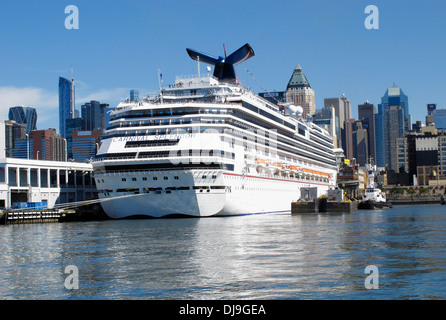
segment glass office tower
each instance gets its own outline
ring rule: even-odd
[[[61,77],[59,79],[59,132],[62,137],[66,139],[66,119],[74,118],[74,87],[72,81]]]
[[[37,121],[37,112],[35,108],[21,106],[17,106],[15,107],[11,107],[9,110],[8,119],[14,121],[19,124],[23,124],[26,125],[26,133],[28,134],[32,131],[37,129],[36,125]]]
[[[408,98],[401,89],[394,84],[391,88],[388,88],[385,94],[381,99],[381,104],[378,105],[378,112],[375,116],[375,127],[376,154],[377,166],[380,167],[388,167],[395,170],[399,170],[395,166],[395,154],[392,149],[395,144],[396,139],[403,136],[410,128],[410,118],[409,113]]]

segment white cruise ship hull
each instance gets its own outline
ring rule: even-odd
[[[301,187],[318,187],[318,194],[324,194],[330,185],[322,183],[310,183],[296,179],[282,179],[271,177],[251,175],[241,175],[227,172],[223,173],[200,171],[167,171],[161,172],[99,176],[99,180],[111,185],[119,183],[124,176],[126,180],[138,179],[130,188],[139,190],[123,196],[123,194],[115,195],[101,196],[103,209],[111,219],[120,219],[136,217],[146,217],[161,218],[175,216],[206,217],[258,214],[289,212],[291,207],[291,202],[299,199]],[[148,185],[136,182],[144,177],[149,181],[155,177],[163,184],[157,184],[160,190],[152,191],[146,191],[144,187]],[[184,184],[189,181],[189,185]]]

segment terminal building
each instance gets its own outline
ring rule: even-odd
[[[93,177],[91,163],[84,163],[53,161],[33,160],[10,158],[5,158],[4,155],[0,159],[0,208],[11,208],[15,202],[42,202],[46,203],[48,208],[52,208],[58,204],[81,201],[95,197],[97,194],[95,183]]]

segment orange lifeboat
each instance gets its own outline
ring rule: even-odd
[[[322,172],[309,169],[303,169],[303,171],[309,173],[317,175],[319,175],[329,178],[331,178],[331,175],[327,173]]]

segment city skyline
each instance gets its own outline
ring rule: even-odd
[[[376,107],[385,92],[394,83],[408,95],[412,120],[425,122],[426,104],[436,103],[439,108],[446,108],[446,94],[442,87],[442,76],[446,70],[441,55],[445,46],[442,15],[446,5],[437,1],[411,2],[396,0],[391,2],[381,1],[316,1],[311,3],[283,1],[272,5],[265,1],[227,3],[238,8],[221,12],[219,3],[206,1],[157,3],[147,1],[109,1],[107,5],[80,0],[74,3],[79,9],[79,30],[67,30],[63,24],[68,15],[63,11],[69,3],[51,3],[44,6],[30,1],[20,1],[2,5],[0,24],[5,50],[0,53],[0,120],[7,120],[9,108],[18,105],[36,108],[39,115],[37,129],[60,128],[53,115],[58,109],[58,77],[70,78],[73,65],[76,82],[76,109],[92,100],[108,103],[111,108],[128,97],[131,89],[139,90],[141,96],[158,91],[158,68],[163,74],[164,84],[172,83],[177,75],[197,74],[197,63],[187,56],[186,48],[192,48],[215,55],[224,55],[223,44],[229,53],[248,42],[254,50],[255,57],[235,68],[241,82],[257,92],[285,90],[291,72],[297,64],[301,65],[315,93],[316,108],[320,110],[324,105],[324,98],[341,97],[344,93],[352,105],[352,117],[357,118],[358,106],[367,100]],[[368,15],[363,11],[369,3],[379,8],[379,30],[368,30],[363,24]],[[216,24],[214,16],[221,13],[220,22]],[[201,73],[206,72],[202,63]]]

